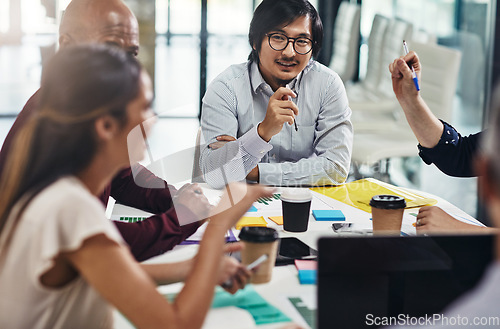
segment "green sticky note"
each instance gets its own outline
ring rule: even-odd
[[[247,285],[244,290],[239,290],[236,294],[232,295],[225,291],[219,288],[217,288],[212,305],[213,308],[231,306],[235,306],[243,309],[249,312],[252,316],[257,325],[270,323],[285,322],[292,321],[278,309],[270,304],[255,291],[251,285]]]

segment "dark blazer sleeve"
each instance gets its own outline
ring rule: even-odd
[[[419,155],[425,163],[429,165],[433,163],[444,173],[451,176],[460,177],[472,177],[477,176],[474,170],[473,163],[477,152],[479,148],[479,144],[481,136],[484,132],[474,134],[464,137],[459,134],[453,127],[446,122],[442,121],[444,125],[444,129],[440,140],[436,146],[432,148],[426,148],[418,145],[419,151]]]
[[[179,225],[178,218],[182,218],[192,215],[191,211],[183,206],[177,206],[176,209],[172,208],[165,212],[150,217],[140,222],[132,223],[128,223],[116,221],[114,222],[124,239],[129,245],[132,253],[138,261],[142,261],[163,253],[171,249],[183,241],[197,230],[200,224],[199,221],[184,225]]]
[[[159,213],[169,210],[172,206],[172,197],[178,191],[175,187],[167,184],[166,182],[155,175],[143,166],[136,164],[133,168],[129,167],[119,172],[111,182],[110,194],[119,203],[139,209],[153,213]]]
[[[3,171],[4,166],[5,166],[9,151],[14,141],[15,137],[19,131],[29,120],[36,112],[37,107],[39,102],[39,89],[27,102],[21,112],[17,116],[11,128],[8,133],[0,150],[0,178]]]

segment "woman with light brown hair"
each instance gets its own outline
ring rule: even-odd
[[[18,135],[0,182],[1,197],[0,202],[0,328],[112,328],[112,311],[114,306],[139,328],[200,328],[210,305],[215,285],[233,277],[236,289],[243,286],[250,273],[241,266],[226,268],[223,252],[240,247],[224,247],[224,234],[245,212],[256,198],[272,193],[262,187],[230,186],[231,196],[225,195],[211,216],[196,257],[180,265],[165,264],[145,265],[135,261],[114,225],[105,218],[103,206],[96,197],[120,169],[141,158],[146,148],[142,135],[151,127],[144,123],[152,117],[151,104],[153,96],[150,78],[134,58],[115,48],[88,45],[61,49],[48,64],[42,77],[40,110]],[[157,292],[155,285],[178,281],[185,278],[185,285],[174,302],[170,303]],[[129,134],[135,129],[141,129],[142,134]],[[233,207],[228,201],[240,200]]]

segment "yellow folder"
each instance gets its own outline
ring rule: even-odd
[[[371,208],[369,202],[374,195],[384,194],[397,195],[405,198],[407,204],[407,208],[412,208],[424,206],[428,206],[436,204],[437,200],[425,197],[407,189],[398,187],[372,178],[368,178],[355,181],[342,185],[330,187],[323,187],[311,188],[311,190],[367,212],[371,212]]]

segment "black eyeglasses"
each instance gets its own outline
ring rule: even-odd
[[[288,45],[291,40],[292,42],[293,48],[295,52],[299,54],[304,55],[308,53],[312,50],[313,46],[313,41],[310,39],[305,37],[291,38],[281,33],[270,33],[272,34],[267,34],[270,47],[274,50],[281,51],[285,49]]]

